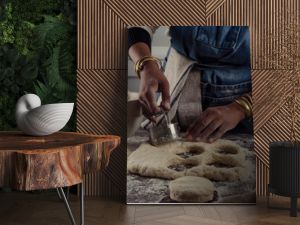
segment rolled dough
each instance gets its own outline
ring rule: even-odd
[[[246,159],[245,155],[248,150],[231,141],[221,139],[211,144],[196,142],[174,142],[158,146],[153,146],[149,144],[143,144],[128,157],[128,172],[145,176],[162,178],[167,179],[173,179],[185,176],[192,176],[205,177],[211,180],[218,181],[229,181],[244,180],[248,179],[248,173]]]
[[[142,176],[155,177],[169,179],[174,179],[184,175],[184,172],[180,172],[173,170],[167,167],[176,164],[182,164],[186,161],[183,158],[169,151],[169,148],[158,148],[153,146],[149,144],[143,144],[128,157],[127,168],[128,172],[141,175]]]

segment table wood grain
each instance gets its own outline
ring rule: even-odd
[[[60,187],[70,186],[81,183],[84,175],[105,169],[109,162],[110,154],[120,143],[120,137],[111,135],[91,135],[68,132],[58,132],[49,136],[36,137],[25,135],[20,132],[0,132],[0,187],[9,187],[18,190],[27,190],[48,189]]]

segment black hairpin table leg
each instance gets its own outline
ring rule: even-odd
[[[63,190],[63,188],[59,187],[61,188],[57,188],[58,197],[62,199],[66,208],[71,221],[72,225],[77,225],[73,214],[66,196]],[[84,225],[84,187],[82,183],[78,184],[80,191],[80,225]]]

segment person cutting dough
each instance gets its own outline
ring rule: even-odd
[[[250,40],[248,26],[170,26],[168,32],[171,38],[170,47],[163,67],[159,60],[151,55],[151,40],[153,33],[158,27],[137,26],[129,28],[129,55],[135,65],[135,71],[140,79],[139,88],[139,101],[143,109],[143,113],[149,120],[145,126],[150,126],[152,121],[157,124],[162,122],[162,117],[157,116],[162,110],[167,111],[169,118],[178,122],[182,130],[186,132],[186,138],[194,141],[213,142],[229,132],[252,133],[252,109],[250,55]],[[157,100],[157,93],[161,94]]]

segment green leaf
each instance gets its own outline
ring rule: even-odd
[[[44,83],[48,89],[51,89],[53,99],[57,99],[60,101],[74,101],[76,93],[75,83],[76,81],[76,75],[75,60],[72,53],[73,53],[72,48],[73,44],[70,32],[70,26],[63,19],[54,17],[44,16],[44,23],[36,27],[35,30],[39,39],[35,42],[37,47],[40,49],[39,54],[44,58],[41,60],[42,64],[42,68],[40,69],[41,79]],[[41,98],[42,101],[46,99]],[[55,30],[52,28],[55,27]]]
[[[13,69],[9,67],[5,69],[4,68],[4,73],[3,74],[6,79],[12,79],[14,75],[15,74]]]
[[[25,83],[26,82],[25,79],[24,79],[20,76],[19,75],[16,79],[17,84],[21,86],[23,86]]]
[[[36,78],[38,74],[38,68],[36,66],[32,65],[29,65],[23,69],[21,74],[23,78],[28,80],[32,80]]]
[[[4,73],[4,69],[0,69],[0,81],[2,81],[5,77]]]
[[[40,96],[40,98],[44,98],[48,96],[51,92],[52,91],[48,88],[47,87],[47,86],[38,80],[34,83],[34,85],[35,91],[38,96]]]
[[[48,55],[51,54],[52,49],[57,43],[57,42],[66,38],[70,38],[69,29],[68,25],[63,21],[59,19],[56,17],[48,16],[44,16],[44,23],[40,24],[41,25],[36,26],[34,30],[35,36],[33,43],[34,50],[35,49],[39,49],[45,52],[43,53]]]
[[[7,87],[6,88],[10,86],[12,83],[13,82],[9,79],[5,78],[3,81],[3,85]]]
[[[13,85],[12,87],[11,85],[11,92],[16,95],[17,94],[19,93],[19,87],[17,85]]]

